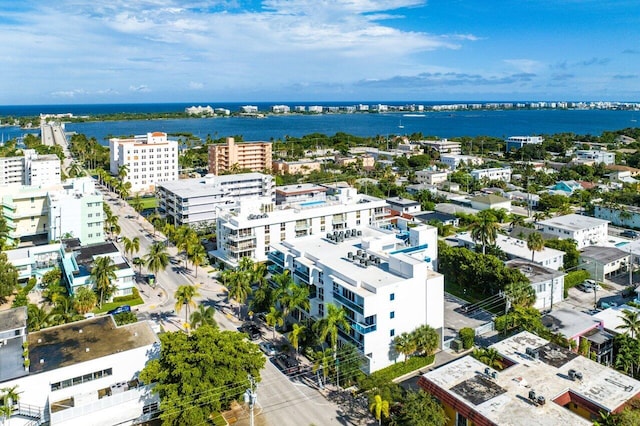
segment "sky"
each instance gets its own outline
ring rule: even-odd
[[[0,0],[0,105],[177,102],[208,103],[286,101],[410,101],[589,100],[640,101],[640,0],[195,0]]]

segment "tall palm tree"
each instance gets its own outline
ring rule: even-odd
[[[139,274],[141,274],[141,270],[143,265],[145,265],[145,261],[143,258],[137,257],[135,258],[134,258],[132,262],[133,264],[138,266],[139,268]]]
[[[186,268],[188,254],[195,246],[200,244],[197,234],[194,230],[187,225],[183,225],[177,228],[174,236],[175,246],[183,252],[184,259]]]
[[[507,284],[504,288],[504,293],[508,302],[511,305],[508,307],[531,307],[536,301],[536,296],[535,291],[529,282],[518,281]]]
[[[512,214],[511,217],[510,227],[513,229],[517,226],[525,226],[526,222],[525,221],[525,217],[520,215],[514,214]]]
[[[271,307],[269,313],[265,316],[266,324],[273,328],[273,341],[275,339],[276,326],[283,326],[284,320],[282,312],[274,307]]]
[[[543,251],[544,247],[544,242],[543,238],[541,234],[537,232],[533,232],[528,235],[527,240],[527,248],[532,251],[532,262],[534,262],[535,253],[538,252]]]
[[[195,308],[197,305],[193,298],[200,296],[197,286],[191,285],[180,285],[174,295],[175,301],[175,309],[178,314],[181,311],[183,306],[185,307],[185,327],[188,328],[189,308],[191,307]]]
[[[135,237],[132,239],[127,238],[129,237],[123,237],[123,244],[125,251],[125,253],[131,256],[135,253],[137,253],[140,249],[140,241],[139,237]]]
[[[404,356],[405,362],[409,355],[415,352],[416,348],[415,343],[410,334],[405,332],[395,337],[393,341],[393,348],[395,352]]]
[[[253,272],[254,268],[254,262],[252,258],[247,256],[245,256],[239,260],[238,266],[238,270],[244,272]]]
[[[306,330],[306,326],[296,323],[292,325],[292,330],[289,334],[289,341],[296,351],[296,359],[299,354],[299,347],[300,339]]]
[[[316,324],[320,339],[324,342],[329,337],[335,360],[337,354],[338,331],[341,328],[348,333],[351,327],[347,319],[345,310],[344,309],[333,304],[327,304],[325,317],[320,320]]]
[[[137,213],[140,213],[143,209],[143,203],[142,199],[139,194],[136,194],[132,200],[131,199],[130,204]]]
[[[308,286],[304,285],[297,285],[293,284],[295,285],[290,286],[286,295],[283,299],[283,303],[287,306],[286,307],[287,312],[293,313],[295,310],[298,323],[301,319],[301,310],[309,311],[310,308],[309,293],[310,295]]]
[[[84,176],[85,173],[80,163],[76,161],[73,161],[67,170],[67,172],[68,176],[72,178],[82,176]]]
[[[252,292],[250,280],[250,274],[244,272],[236,271],[233,278],[230,282],[228,288],[228,292],[229,298],[237,302],[238,306],[238,318],[241,314],[241,306]]]
[[[117,267],[111,257],[106,256],[102,256],[95,259],[91,268],[91,279],[94,284],[96,293],[97,291],[100,306],[114,293],[117,288],[113,283],[117,278],[116,273]]]
[[[370,405],[369,409],[374,415],[380,426],[381,424],[382,418],[389,418],[389,403],[387,400],[383,400],[380,395],[375,395],[374,400]]]
[[[164,270],[168,266],[169,262],[169,256],[167,252],[166,246],[160,242],[155,242],[150,248],[149,252],[146,256],[146,267],[156,275],[160,270]]]
[[[623,315],[621,318],[623,323],[615,328],[618,329],[625,330],[625,334],[629,334],[632,339],[640,334],[640,317],[638,311],[626,309],[622,311]]]
[[[323,349],[325,350],[315,352],[315,357],[314,365],[312,369],[313,373],[317,373],[319,369],[323,369],[322,370],[324,381],[326,383],[333,358],[333,354],[330,348]],[[320,383],[320,378],[318,376],[318,380]],[[322,382],[319,386],[322,387]]]
[[[497,232],[500,226],[496,217],[488,211],[481,211],[477,216],[476,220],[470,225],[471,235],[473,240],[482,244],[482,253],[486,254],[486,246],[495,243],[497,236]]]
[[[192,329],[196,329],[200,326],[204,325],[208,325],[217,328],[217,323],[214,318],[215,310],[211,306],[207,306],[203,304],[199,304],[198,309],[193,312],[190,317],[190,323]]]
[[[29,304],[27,312],[27,323],[29,331],[38,331],[51,325],[52,325],[53,315],[43,307],[39,307],[34,304]]]
[[[187,253],[188,258],[191,262],[195,269],[195,276],[197,279],[198,273],[198,266],[204,265],[207,260],[207,253],[205,249],[202,244],[198,243],[192,247],[191,251]]]
[[[412,339],[415,345],[416,351],[425,355],[431,355],[438,347],[440,338],[438,332],[430,326],[426,324],[419,327],[411,333]]]

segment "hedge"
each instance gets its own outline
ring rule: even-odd
[[[138,289],[134,287],[132,293],[132,294],[124,296],[115,297],[113,298],[113,302],[117,303],[118,302],[122,302],[134,300],[139,299],[140,297]]]
[[[578,270],[567,273],[564,280],[564,298],[568,297],[568,290],[576,286],[584,281],[590,277],[589,271],[583,270]]]
[[[459,334],[459,336],[461,340],[463,345],[463,349],[469,349],[473,347],[474,343],[475,334],[475,330],[471,328],[467,327],[460,329]]]
[[[381,381],[389,382],[408,373],[422,368],[434,362],[435,357],[433,354],[428,356],[413,356],[402,362],[398,362],[373,373],[369,376],[373,383]],[[366,390],[366,386],[362,386],[366,381],[366,377],[364,377],[360,384],[361,389]]]

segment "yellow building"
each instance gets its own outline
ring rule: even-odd
[[[273,169],[274,173],[279,174],[297,174],[308,175],[312,172],[321,170],[322,163],[319,161],[295,161],[291,162],[281,161],[277,161],[273,163]]]
[[[16,240],[29,236],[37,237],[39,236],[46,240],[49,230],[49,217],[48,190],[37,187],[30,187],[19,185],[7,185],[0,188],[0,197],[2,201],[2,213],[6,220],[9,231],[9,244]]]
[[[236,143],[233,137],[229,137],[225,144],[218,144],[209,146],[209,173],[218,175],[236,168],[239,170],[249,170],[259,172],[272,169],[272,144],[269,142],[250,142]]]

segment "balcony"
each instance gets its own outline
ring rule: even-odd
[[[249,250],[253,250],[258,246],[254,243],[249,243],[247,244],[242,244],[237,246],[231,245],[227,245],[228,250],[232,252],[233,253],[237,253]]]
[[[280,252],[276,251],[273,251],[268,253],[268,260],[269,260],[281,266],[284,266],[284,254]]]
[[[357,322],[355,322],[349,321],[352,328],[357,332],[361,334],[367,334],[371,332],[376,331],[377,327],[377,325],[376,324],[368,325]]]
[[[231,241],[237,242],[241,241],[245,241],[253,239],[255,239],[255,235],[249,234],[228,234],[227,238]]]
[[[284,272],[284,268],[280,265],[276,264],[272,264],[267,267],[267,270],[270,274],[275,275],[279,275],[283,273]]]
[[[363,306],[361,306],[339,294],[339,293],[335,291],[334,290],[333,295],[334,300],[362,315],[364,315],[364,310]]]
[[[294,276],[296,276],[305,283],[308,284],[310,283],[309,273],[307,271],[300,269],[295,269],[294,272]]]

